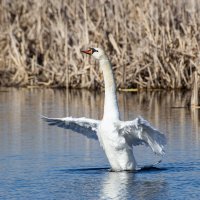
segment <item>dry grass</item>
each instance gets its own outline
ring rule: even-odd
[[[94,61],[80,54],[80,49],[84,46],[89,44],[95,46],[101,45],[108,53],[112,61],[116,76],[118,87],[125,88],[191,88],[195,71],[199,72],[200,58],[199,54],[200,36],[200,1],[196,0],[146,0],[142,1],[138,0],[131,0],[123,1],[119,0],[111,1],[102,0],[98,1],[92,0],[84,1],[72,0],[14,0],[0,0],[0,85],[9,86],[36,86],[40,85],[52,87],[95,88],[102,86],[102,77],[97,65]]]

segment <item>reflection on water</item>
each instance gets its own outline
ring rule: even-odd
[[[46,89],[0,89],[0,178],[1,182],[0,191],[0,199],[78,199],[181,199],[196,198],[199,194],[198,189],[200,182],[199,178],[200,172],[200,147],[199,124],[200,115],[198,109],[191,109],[187,107],[190,97],[190,92],[183,93],[175,91],[169,92],[164,92],[119,93],[118,95],[121,118],[124,120],[130,120],[140,115],[151,122],[152,124],[167,135],[168,143],[166,150],[166,155],[159,166],[168,169],[164,171],[149,171],[134,173],[114,173],[99,168],[109,168],[107,160],[97,141],[90,140],[81,135],[68,131],[54,127],[49,127],[42,122],[39,115],[42,114],[52,117],[74,116],[79,117],[83,116],[98,119],[102,119],[103,104],[104,100],[103,96],[103,92],[95,92],[72,90],[74,91]],[[158,159],[147,147],[138,147],[134,149],[138,163],[142,165],[146,164],[150,164]],[[87,168],[95,168],[95,170],[87,170]]]
[[[122,172],[114,173],[110,172],[105,178],[105,179],[102,184],[102,192],[100,200],[101,199],[113,199],[117,200],[126,199],[132,199],[133,197],[138,200],[143,199],[153,199],[161,197],[159,196],[163,196],[167,197],[166,191],[167,185],[162,179],[162,178],[155,180],[143,180],[138,179],[134,173]]]
[[[128,192],[127,189],[128,189],[127,187],[129,175],[127,172],[122,172],[114,173],[110,172],[103,182],[102,187],[102,193],[101,195],[102,199],[114,199],[119,200],[117,199],[122,199],[122,195],[124,197],[126,196]],[[134,173],[133,175],[132,180],[134,179]]]

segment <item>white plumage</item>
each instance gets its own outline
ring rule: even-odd
[[[104,78],[105,86],[105,91],[104,114],[102,120],[97,120],[85,118],[74,118],[70,117],[62,118],[55,118],[41,117],[50,125],[57,126],[62,128],[69,129],[82,134],[88,137],[94,139],[98,139],[105,152],[110,164],[113,171],[131,170],[135,170],[137,166],[134,156],[132,146],[144,144],[149,146],[153,152],[159,155],[165,154],[163,148],[166,143],[166,139],[164,135],[154,128],[145,120],[141,116],[132,121],[120,121],[119,111],[117,102],[116,91],[115,83],[111,65],[107,57],[102,49],[98,48],[90,48],[81,52],[91,55],[98,60],[99,60],[101,69],[102,69]]]

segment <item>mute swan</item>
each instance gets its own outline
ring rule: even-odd
[[[98,139],[105,152],[109,162],[111,166],[111,170],[113,171],[136,170],[137,165],[133,154],[133,150],[132,146],[143,144],[149,145],[155,154],[162,155],[164,154],[163,146],[166,144],[166,139],[164,135],[154,128],[145,120],[141,116],[132,121],[120,121],[119,111],[118,106],[116,94],[116,89],[112,67],[108,58],[102,49],[98,48],[90,48],[87,50],[82,50],[81,52],[92,56],[99,61],[103,73],[105,85],[105,91],[104,112],[102,120],[97,120],[85,118],[74,118],[70,117],[62,118],[54,118],[42,117],[49,125],[53,125],[67,129],[70,129],[76,132],[83,134],[89,138]]]

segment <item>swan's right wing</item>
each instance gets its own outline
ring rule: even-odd
[[[42,115],[42,119],[48,123],[48,125],[53,126],[55,126],[60,127],[65,129],[69,129],[76,132],[84,135],[88,137],[88,138],[97,139],[97,135],[96,133],[98,128],[99,122],[99,120],[90,119],[86,118],[74,118],[70,117],[62,118],[50,118],[43,116]]]
[[[142,144],[145,144],[149,146],[155,153],[160,155],[164,154],[164,145],[166,144],[166,140],[165,135],[160,132],[153,127],[145,120],[141,117],[139,117],[132,121],[121,122],[119,129],[120,134],[124,136],[126,139],[127,143],[131,146],[133,145],[134,146]]]

